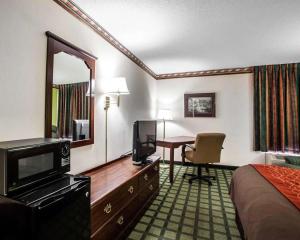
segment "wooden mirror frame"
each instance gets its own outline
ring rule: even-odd
[[[48,31],[46,32],[47,38],[47,52],[46,75],[46,90],[45,113],[45,138],[52,138],[52,95],[53,77],[54,55],[61,52],[74,56],[84,61],[86,65],[90,70],[90,93],[92,85],[91,81],[95,79],[95,63],[98,58],[91,54],[81,49]],[[94,144],[94,97],[90,95],[90,114],[89,118],[90,122],[90,130],[89,139],[80,140],[71,142],[71,148],[79,147],[87,145]]]

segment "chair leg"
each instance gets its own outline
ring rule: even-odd
[[[208,179],[203,177],[199,178],[199,176],[196,176],[189,179],[189,184],[192,184],[193,179],[194,180],[198,180],[202,181],[202,180],[208,183],[210,187],[212,184],[212,182]]]
[[[185,161],[185,150],[186,146],[184,144],[182,147],[181,157],[182,155],[182,160],[183,166],[186,162]]]
[[[187,176],[194,177],[198,175],[188,173],[184,173],[182,177],[185,178]]]
[[[192,181],[195,180],[200,180],[200,181],[202,180],[208,183],[210,187],[212,184],[211,179],[214,180],[216,180],[216,177],[215,176],[203,175],[202,174],[202,169],[203,165],[198,165],[197,168],[197,175],[193,174],[189,174],[187,173],[182,176],[185,178],[185,176],[189,176],[193,177],[189,179],[189,183],[192,184]],[[206,165],[204,166],[207,172],[208,172],[208,165]]]
[[[205,167],[207,174],[209,174],[209,172],[208,163]]]
[[[201,177],[202,175],[201,165],[198,165],[197,169],[198,177]]]

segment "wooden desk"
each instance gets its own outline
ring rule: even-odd
[[[179,136],[177,137],[171,137],[163,139],[157,139],[157,146],[165,147],[166,148],[170,148],[170,161],[169,180],[172,184],[173,183],[174,167],[174,149],[180,147],[181,145],[188,144],[193,144],[195,141],[195,137],[183,136]]]

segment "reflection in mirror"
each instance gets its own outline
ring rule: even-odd
[[[83,60],[63,52],[54,54],[53,71],[52,100],[52,127],[51,132],[52,138],[61,138],[73,141],[89,139],[90,137],[90,119],[91,97],[89,93],[90,83],[90,69],[88,68]]]

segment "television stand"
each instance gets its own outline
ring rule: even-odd
[[[146,158],[146,159],[139,162],[137,162],[133,161],[133,165],[137,166],[141,166],[151,164],[156,161],[160,160],[160,156],[156,155],[151,155]]]
[[[116,240],[125,239],[158,194],[159,192],[159,160],[154,161],[150,164],[137,166],[133,165],[132,157],[125,157],[107,165],[93,169],[84,174],[91,177],[91,240],[105,240],[112,239]]]
[[[160,156],[156,155],[151,155],[147,157],[146,161],[150,161],[151,162],[155,161],[160,160]]]
[[[148,165],[153,163],[153,160],[149,159],[147,159],[141,163],[143,164],[141,165]]]

